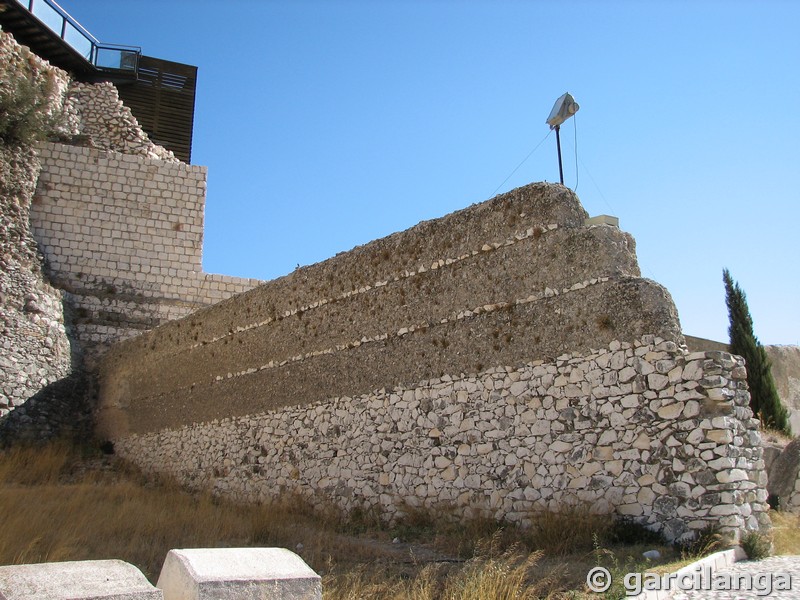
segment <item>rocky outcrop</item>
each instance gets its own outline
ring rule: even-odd
[[[122,103],[116,87],[110,83],[88,84],[74,82],[70,85],[67,97],[67,107],[69,113],[77,124],[80,140],[91,147],[175,163],[180,162],[171,151],[153,143],[139,125],[131,110]]]
[[[800,435],[800,346],[786,345],[772,345],[764,347],[772,366],[772,373],[780,399],[789,412],[790,425],[794,435]]]
[[[0,171],[0,326],[2,330],[2,353],[0,357],[0,418],[42,389],[70,373],[72,362],[71,347],[66,333],[60,292],[50,286],[43,271],[38,248],[29,228],[29,215],[40,167],[38,158],[32,146],[35,141],[53,130],[61,112],[68,80],[65,74],[54,69],[24,48],[17,45],[11,36],[0,32]]]
[[[773,457],[768,466],[768,488],[771,503],[775,506],[793,512],[800,512],[800,482],[797,478],[800,474],[800,437],[786,445],[780,453]]]

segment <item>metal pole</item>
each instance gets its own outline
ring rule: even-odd
[[[556,134],[558,155],[559,167],[560,178],[560,182],[563,186],[564,180],[562,162],[561,148],[560,139],[560,125],[555,127]]]

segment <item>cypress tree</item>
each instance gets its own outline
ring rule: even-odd
[[[791,431],[788,419],[788,414],[779,397],[771,371],[771,365],[765,350],[754,334],[753,323],[746,300],[746,295],[737,282],[733,281],[728,269],[723,269],[723,279],[726,290],[726,303],[728,308],[730,348],[731,353],[741,356],[746,360],[747,380],[751,398],[750,406],[754,413],[761,421],[763,425],[790,435]]]

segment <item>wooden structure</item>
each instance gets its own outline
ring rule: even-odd
[[[189,163],[191,158],[192,137],[197,71],[197,67],[141,55],[139,60],[138,77],[131,81],[120,81],[116,83],[121,100],[132,110],[140,125],[154,143],[161,145],[170,150],[182,161]]]
[[[191,153],[197,67],[144,56],[139,47],[101,43],[53,0],[0,0],[0,25],[2,29],[14,35],[15,39],[52,64],[67,71],[78,81],[91,82],[109,81],[118,87],[120,98],[130,109],[152,141],[172,151],[176,157],[187,163],[191,161]]]

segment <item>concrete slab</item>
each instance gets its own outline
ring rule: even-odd
[[[166,557],[157,585],[164,592],[164,600],[321,600],[321,578],[298,556],[289,550],[278,548],[225,548],[221,549],[187,549],[171,550]]]
[[[4,566],[0,566],[0,600],[163,600],[162,592],[151,585],[138,568],[121,560],[95,560]]]

